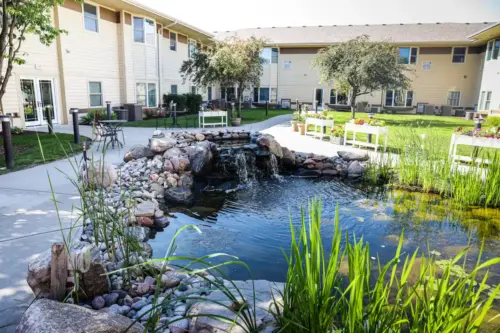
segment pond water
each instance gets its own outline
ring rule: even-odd
[[[221,252],[234,255],[249,265],[254,278],[275,281],[285,281],[287,266],[282,250],[288,252],[290,244],[290,218],[296,227],[300,226],[300,206],[307,208],[308,201],[315,196],[323,201],[323,242],[328,251],[333,229],[336,205],[339,207],[340,225],[343,230],[361,237],[370,243],[371,256],[380,258],[383,263],[392,259],[397,246],[399,235],[404,231],[404,251],[411,254],[417,247],[426,252],[432,251],[440,260],[453,257],[470,242],[472,248],[468,260],[471,264],[475,263],[481,240],[485,240],[483,260],[500,255],[500,210],[477,208],[452,207],[451,203],[438,196],[399,191],[371,190],[358,185],[334,180],[285,177],[278,179],[255,181],[237,191],[223,192],[202,192],[198,197],[195,205],[189,208],[168,207],[171,223],[163,232],[159,232],[151,242],[155,257],[159,258],[163,256],[174,233],[183,225],[194,224],[202,230],[201,234],[191,230],[184,231],[178,239],[176,254],[181,255],[198,256]],[[231,279],[248,279],[250,275],[243,266],[233,265],[224,269]],[[500,267],[496,266],[491,275],[494,285],[500,282]]]

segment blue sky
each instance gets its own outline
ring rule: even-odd
[[[135,0],[209,32],[257,27],[348,24],[358,24],[450,22],[500,22],[500,0],[416,0],[412,1],[404,0],[253,0],[249,1],[227,0]]]

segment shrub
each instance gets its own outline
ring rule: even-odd
[[[485,122],[486,127],[490,127],[488,126],[495,127],[500,127],[500,116],[490,116],[492,117],[488,117]]]
[[[160,118],[165,116],[165,111],[161,111],[157,108],[144,108],[143,111],[144,118],[145,120],[149,119]]]
[[[80,124],[85,125],[90,125],[96,122],[97,121],[107,119],[107,110],[102,108],[100,109],[92,109],[87,112],[80,120]],[[112,112],[111,119],[116,120],[117,118],[116,114]]]
[[[172,94],[165,94],[163,97],[164,108],[165,107],[169,108],[171,102],[177,104],[176,110],[181,111],[185,110],[186,109],[186,105],[187,99],[186,95]]]
[[[15,126],[11,128],[11,134],[14,135],[22,135],[24,132],[24,128],[19,127]]]
[[[200,111],[201,105],[203,100],[201,95],[189,93],[184,95],[186,98],[186,108],[187,108],[189,112],[198,113],[196,112]]]

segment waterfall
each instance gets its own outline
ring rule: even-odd
[[[236,169],[240,183],[247,183],[248,181],[248,177],[249,175],[247,167],[247,162],[245,154],[242,152],[238,152],[235,156],[235,163]]]
[[[278,179],[280,178],[279,172],[278,161],[275,155],[273,154],[271,154],[269,159],[268,168],[269,175],[273,178]]]

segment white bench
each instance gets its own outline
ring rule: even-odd
[[[371,147],[375,149],[375,152],[377,152],[380,146],[379,141],[379,135],[385,135],[384,148],[384,153],[387,149],[388,137],[389,128],[387,127],[364,125],[358,125],[351,123],[345,123],[345,130],[344,145],[351,144],[354,146],[356,145],[360,146]],[[356,133],[362,133],[375,135],[376,137],[375,143],[360,141],[356,140]],[[353,132],[353,140],[347,140],[347,136],[348,132]]]
[[[206,126],[223,126],[227,127],[228,125],[228,118],[227,111],[200,111],[199,114],[199,126],[200,128],[204,128]],[[220,118],[220,121],[212,122],[206,122],[208,121],[204,118],[211,118],[215,117]]]
[[[334,126],[334,120],[321,119],[315,118],[306,118],[306,135],[312,134],[315,138],[319,136],[322,140],[324,138],[323,137],[329,135],[322,131],[325,130],[326,132],[326,127],[330,127],[333,128]],[[309,132],[309,126],[313,126],[313,130]],[[319,133],[317,130],[319,126]]]
[[[473,162],[479,165],[484,164],[491,164],[492,161],[485,159],[478,158],[474,158],[474,156],[468,156],[460,155],[456,152],[459,145],[463,145],[468,146],[485,148],[500,149],[500,140],[496,139],[480,137],[475,137],[466,135],[462,135],[453,133],[450,145],[449,154],[452,164],[456,162]]]

